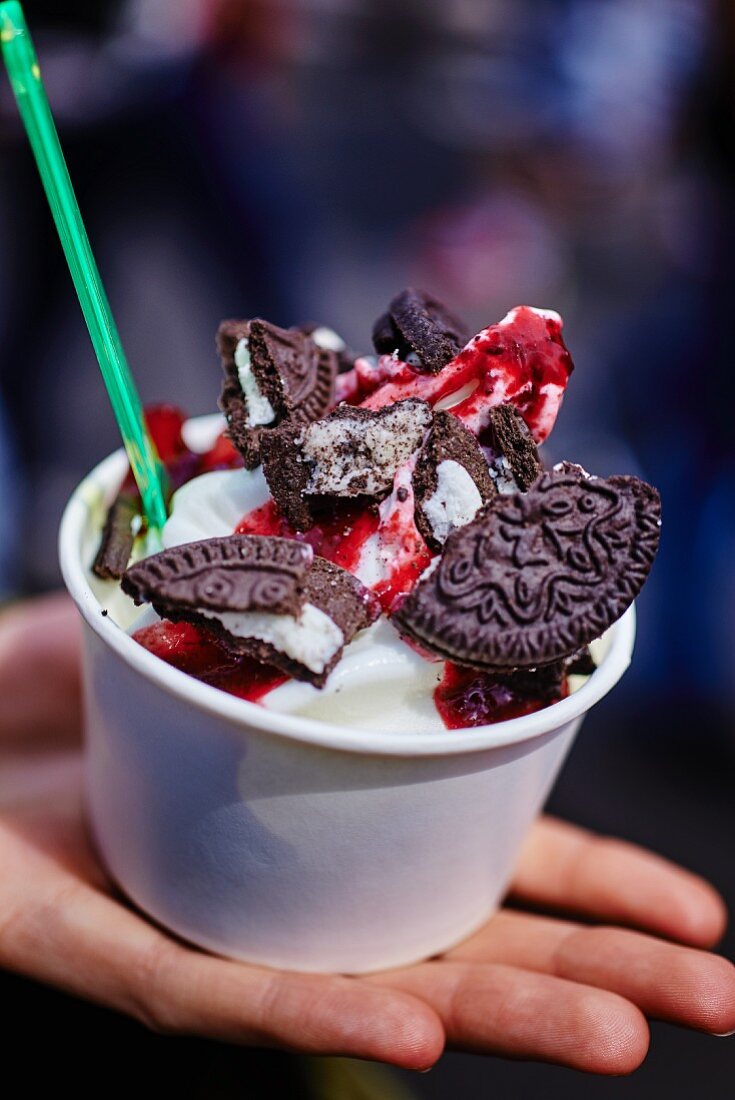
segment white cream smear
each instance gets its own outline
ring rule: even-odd
[[[512,494],[517,492],[519,487],[515,480],[509,463],[506,457],[501,455],[488,464],[489,473],[499,493],[504,494]]]
[[[200,614],[220,623],[229,633],[237,637],[252,638],[270,644],[291,659],[298,662],[315,673],[320,674],[344,643],[344,635],[336,623],[324,611],[306,602],[297,618],[290,615],[261,612],[216,612],[200,609]]]
[[[437,483],[435,491],[421,506],[436,539],[442,544],[454,528],[463,526],[472,520],[482,504],[482,499],[474,480],[463,466],[453,460],[444,460],[436,467]]]
[[[276,416],[274,409],[266,396],[261,391],[252,369],[251,358],[247,338],[241,338],[237,344],[234,355],[234,360],[237,368],[239,382],[247,403],[247,416],[249,427],[255,427],[270,424],[275,420]]]

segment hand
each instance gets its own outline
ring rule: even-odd
[[[62,596],[18,606],[0,616],[0,790],[9,792],[0,808],[0,965],[134,1016],[158,1031],[199,1034],[238,1043],[375,1059],[414,1069],[430,1067],[447,1044],[457,1049],[557,1063],[595,1073],[628,1073],[643,1061],[649,1041],[646,1015],[717,1034],[735,1030],[735,970],[727,961],[703,950],[717,941],[725,925],[724,905],[711,887],[693,875],[624,842],[600,838],[548,818],[534,827],[520,861],[512,897],[603,923],[597,926],[503,909],[478,933],[441,957],[412,967],[361,978],[281,972],[214,958],[169,937],[124,903],[88,844],[81,811],[78,742],[79,732],[77,613]]]

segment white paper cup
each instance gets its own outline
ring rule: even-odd
[[[506,891],[522,842],[546,798],[585,713],[613,687],[629,664],[636,627],[632,607],[607,634],[607,651],[597,671],[572,696],[529,716],[470,730],[412,734],[358,730],[271,712],[200,682],[151,655],[105,615],[89,571],[99,536],[101,511],[114,494],[126,467],[121,451],[102,462],[77,489],[65,510],[60,533],[60,558],[65,582],[83,617],[87,756],[86,783],[89,818],[101,855],[115,879],[138,906],[179,935],[211,951],[260,964],[306,971],[364,972],[406,964],[443,951],[489,919]],[[212,434],[212,417],[192,428],[203,439]]]

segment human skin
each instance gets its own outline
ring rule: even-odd
[[[81,727],[78,615],[68,599],[60,595],[17,604],[0,617],[0,966],[134,1016],[155,1031],[201,1035],[240,1044],[373,1059],[416,1070],[430,1068],[446,1047],[506,1057],[539,1060],[600,1074],[626,1074],[643,1062],[649,1043],[648,1018],[657,1018],[718,1035],[735,1030],[735,967],[709,950],[721,936],[727,919],[723,902],[711,886],[693,874],[624,841],[601,837],[548,817],[538,821],[524,848],[506,906],[479,932],[439,958],[406,968],[358,978],[285,972],[215,958],[172,938],[129,905],[107,876],[88,839],[82,814],[80,753]],[[517,901],[551,914],[535,915],[512,908]]]

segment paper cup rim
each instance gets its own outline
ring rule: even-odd
[[[635,636],[635,610],[633,604],[608,631],[609,648],[600,664],[583,685],[571,695],[532,714],[484,726],[465,729],[415,733],[359,729],[295,715],[281,714],[237,697],[202,682],[158,658],[136,642],[108,616],[102,614],[102,607],[88,582],[88,564],[81,559],[82,534],[89,518],[88,494],[92,486],[104,486],[110,493],[123,477],[126,461],[122,448],[101,461],[75,489],[63,513],[59,534],[59,556],[63,579],[84,620],[105,645],[143,677],[159,686],[162,690],[202,712],[251,729],[338,751],[403,757],[456,755],[512,745],[541,736],[580,718],[613,688],[630,664]],[[191,435],[203,435],[221,418],[209,416],[187,422]]]

